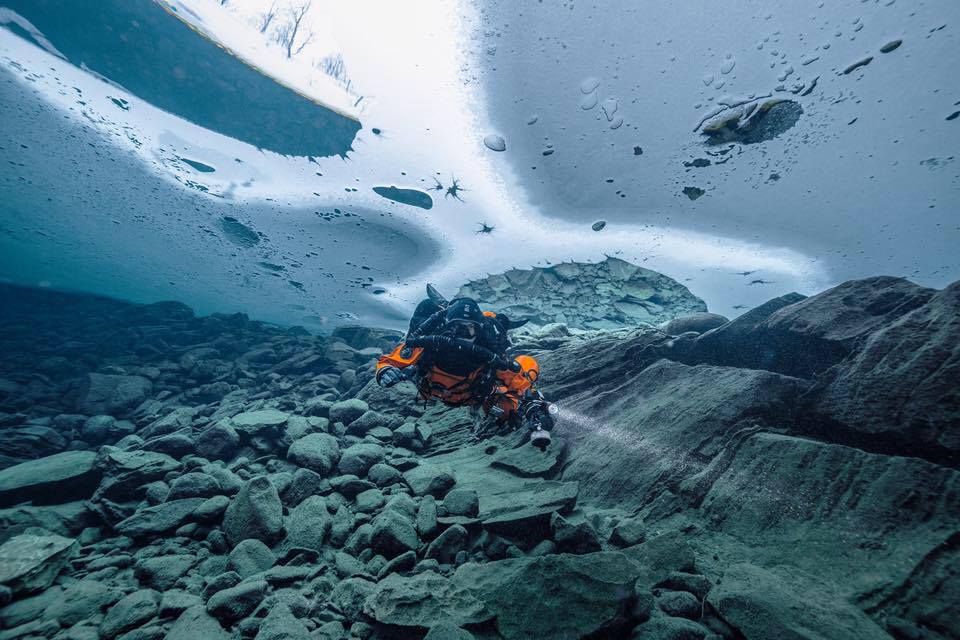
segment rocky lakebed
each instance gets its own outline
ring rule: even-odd
[[[960,631],[960,283],[935,291],[892,276],[846,282],[812,297],[793,294],[773,299],[731,321],[696,311],[690,296],[662,296],[655,314],[669,316],[671,299],[685,301],[671,322],[628,324],[652,293],[633,280],[632,295],[595,330],[550,321],[546,304],[537,325],[514,331],[515,352],[533,354],[541,364],[543,393],[560,408],[552,445],[541,453],[516,434],[472,442],[473,415],[468,409],[418,404],[409,382],[384,391],[372,380],[376,358],[402,338],[397,331],[343,326],[324,336],[254,321],[241,314],[200,317],[178,302],[139,305],[91,296],[2,285],[0,322],[0,639],[151,640],[525,639],[796,640],[958,639]]]

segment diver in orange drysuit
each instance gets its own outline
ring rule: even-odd
[[[481,311],[477,303],[469,298],[458,298],[447,303],[428,286],[428,293],[434,294],[419,304],[411,321],[407,336],[392,352],[381,357],[377,363],[376,380],[383,387],[390,387],[404,380],[411,380],[417,385],[421,399],[435,398],[451,406],[479,406],[486,414],[494,416],[498,427],[515,429],[523,426],[529,429],[531,443],[544,450],[550,443],[549,431],[554,423],[548,404],[534,386],[539,374],[539,366],[533,358],[525,355],[509,358],[503,354],[510,345],[507,330],[523,325],[525,321],[513,322],[503,314]]]

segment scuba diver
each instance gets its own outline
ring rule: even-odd
[[[529,430],[531,444],[545,451],[551,440],[549,432],[554,424],[551,407],[534,385],[539,376],[539,364],[527,354],[514,358],[504,355],[510,344],[507,334],[508,330],[524,325],[526,321],[512,321],[505,315],[481,310],[472,298],[457,298],[448,302],[431,285],[427,285],[428,298],[422,301],[415,310],[406,337],[391,353],[381,356],[377,364],[376,379],[381,387],[390,387],[405,380],[413,380],[423,401],[434,398],[448,405],[478,407],[494,419],[497,432],[513,431],[523,427]]]

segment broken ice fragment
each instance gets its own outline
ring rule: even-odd
[[[868,65],[873,59],[872,55],[853,63],[843,70],[842,74],[845,75],[849,74],[858,68]]]
[[[503,152],[506,148],[505,140],[502,136],[494,134],[490,134],[484,137],[483,141],[486,147],[491,150],[497,152]]]
[[[880,48],[880,52],[885,54],[891,52],[900,47],[902,43],[902,39],[896,39],[884,45]]]

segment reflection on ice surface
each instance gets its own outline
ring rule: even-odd
[[[901,4],[776,2],[760,17],[743,8],[726,17],[737,28],[717,30],[704,1],[676,8],[605,7],[427,2],[401,6],[364,2],[314,6],[304,26],[314,37],[291,59],[260,30],[270,1],[226,4],[193,0],[155,4],[144,1],[106,4],[90,15],[78,3],[7,2],[0,18],[0,153],[8,168],[0,179],[0,277],[27,284],[41,282],[139,300],[180,299],[202,311],[245,311],[256,317],[322,329],[344,321],[399,326],[427,280],[450,292],[466,281],[504,270],[616,256],[675,277],[716,311],[729,315],[791,290],[808,293],[845,279],[878,273],[906,276],[936,287],[956,277],[957,222],[949,217],[957,198],[956,88],[949,54],[954,35],[938,26],[960,16],[960,8],[944,1],[916,8]],[[123,35],[157,34],[156,47]],[[194,63],[169,64],[172,50]]]

